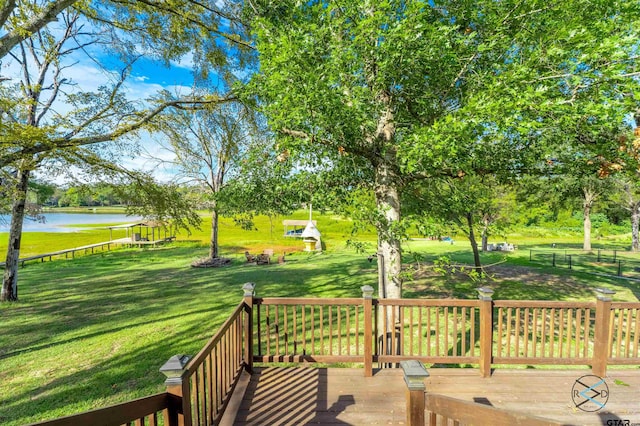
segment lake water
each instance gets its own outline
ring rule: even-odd
[[[83,229],[87,229],[86,227],[80,228],[68,225],[101,224],[119,224],[134,223],[140,220],[140,217],[132,216],[128,216],[123,214],[91,213],[44,213],[45,220],[44,223],[36,222],[29,220],[25,220],[23,226],[23,232],[74,232]],[[6,215],[0,215],[0,232],[9,232],[10,216]]]

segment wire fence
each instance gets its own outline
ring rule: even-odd
[[[636,279],[640,279],[640,253],[618,250],[607,250],[599,249],[591,251],[573,250],[569,249],[561,250],[535,250],[531,249],[529,258],[530,262],[548,265],[555,267],[589,273],[622,277]]]

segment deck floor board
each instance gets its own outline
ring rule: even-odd
[[[373,377],[365,378],[362,369],[323,368],[293,368],[263,367],[256,369],[250,379],[237,411],[228,417],[230,424],[243,425],[279,425],[324,424],[361,425],[376,424],[399,425],[405,424],[405,385],[400,369],[378,369]],[[430,376],[425,380],[427,391],[470,401],[575,425],[604,425],[609,420],[628,420],[630,424],[640,424],[640,369],[609,370],[606,381],[610,390],[609,400],[604,408],[597,412],[584,412],[576,408],[571,398],[571,390],[577,378],[590,374],[590,370],[553,370],[541,369],[495,370],[490,378],[481,378],[477,369],[460,369],[430,368]]]

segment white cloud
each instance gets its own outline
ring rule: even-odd
[[[184,55],[178,60],[173,60],[170,62],[171,66],[181,68],[188,70],[192,70],[194,65],[193,53],[189,52],[188,53]]]

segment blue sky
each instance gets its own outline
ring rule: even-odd
[[[134,65],[130,76],[125,83],[123,92],[129,100],[141,102],[163,90],[167,90],[175,94],[184,95],[190,93],[194,79],[191,69],[192,64],[191,57],[187,56],[178,62],[172,62],[169,66],[159,61],[143,58],[138,59]],[[93,91],[110,80],[115,81],[122,66],[116,58],[102,51],[89,51],[93,59],[83,53],[78,53],[64,59],[64,63],[69,66],[63,70],[63,76],[71,81],[74,86],[65,86],[66,92],[82,91]],[[153,171],[157,178],[165,181],[170,179],[172,175],[171,171],[158,166],[157,162],[151,161],[147,158],[136,156],[122,159],[122,165],[131,168]],[[157,138],[143,132],[140,139],[145,150],[155,157],[170,159],[171,155],[158,149]],[[0,75],[12,77],[17,83],[21,76],[19,65],[8,56],[1,64]],[[60,95],[53,109],[62,114],[68,111],[68,107],[63,103],[64,97]],[[58,183],[64,183],[64,177],[59,177],[54,180]],[[41,172],[40,177],[47,178],[46,173]],[[101,65],[111,70],[113,74],[104,69]]]
[[[172,63],[171,67],[166,67],[156,61],[152,61],[141,57],[136,63],[132,75],[135,79],[140,80],[148,84],[160,85],[164,87],[169,86],[190,86],[193,82],[193,76],[190,69],[191,61],[187,59],[183,59],[180,63]]]

